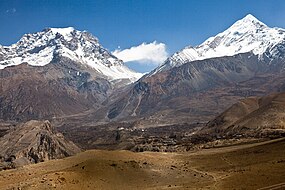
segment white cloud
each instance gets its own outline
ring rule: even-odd
[[[17,11],[16,8],[14,8],[6,10],[6,13],[12,13],[12,14],[16,12]]]
[[[114,55],[125,62],[129,62],[134,61],[138,62],[142,64],[153,64],[157,65],[163,62],[168,56],[168,54],[166,50],[166,45],[163,43],[158,43],[155,41],[151,43],[143,43],[137,46],[131,47],[132,48],[122,50],[118,49],[112,52],[113,56]]]

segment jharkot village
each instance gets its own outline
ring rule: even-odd
[[[0,0],[0,190],[166,190],[281,190],[285,189],[285,1],[281,0],[84,0]]]

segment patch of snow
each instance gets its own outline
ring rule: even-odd
[[[65,28],[50,28],[51,31],[56,34],[57,33],[61,34],[67,41],[70,41],[72,38],[72,34],[71,34],[74,30],[74,28],[72,27],[69,27]]]

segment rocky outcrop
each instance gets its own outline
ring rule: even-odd
[[[65,139],[61,133],[56,132],[55,128],[51,125],[49,121],[40,121],[32,120],[28,122],[18,126],[0,139],[0,156],[2,160],[2,164],[12,163],[16,165],[23,165],[29,163],[36,163],[45,161],[53,159],[57,159],[62,158],[73,155],[80,152],[80,148],[73,143]]]

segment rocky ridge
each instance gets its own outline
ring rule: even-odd
[[[53,159],[57,159],[62,158],[73,155],[82,151],[77,146],[70,141],[66,140],[62,134],[57,132],[55,128],[51,125],[49,121],[39,121],[33,120],[26,123],[21,124],[4,136],[0,138],[0,152],[2,164],[3,167],[9,164],[13,164],[13,166],[19,166],[31,163],[37,163]]]

